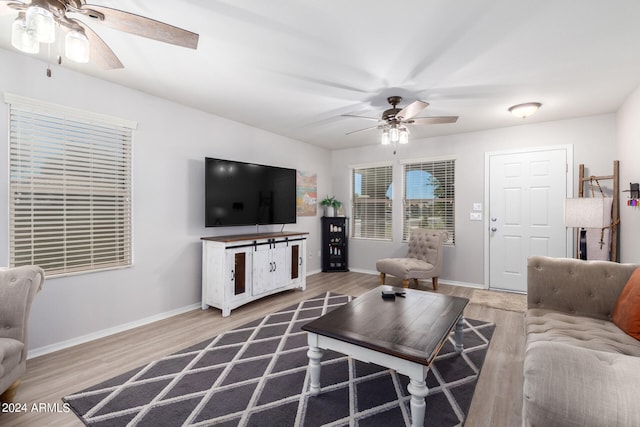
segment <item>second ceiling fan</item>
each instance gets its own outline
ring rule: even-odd
[[[407,126],[452,123],[457,122],[458,116],[414,117],[430,105],[429,103],[418,100],[401,109],[397,107],[403,99],[399,96],[391,96],[386,99],[392,107],[384,111],[381,118],[353,115],[349,114],[341,115],[344,117],[351,117],[360,118],[377,121],[378,125],[361,129],[347,133],[347,135],[364,131],[375,129],[380,129],[383,131],[382,136],[382,144],[398,143],[403,144],[408,142],[408,138],[409,130]]]

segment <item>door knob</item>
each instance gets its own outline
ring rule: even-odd
[[[497,220],[497,218],[493,217],[491,219],[492,222],[496,222]]]
[[[492,232],[496,232],[497,230],[497,228],[496,227],[492,227],[491,230]]]

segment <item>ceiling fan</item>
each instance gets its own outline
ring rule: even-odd
[[[429,103],[417,100],[402,109],[396,107],[402,101],[402,97],[398,96],[389,96],[386,101],[393,107],[384,111],[380,119],[372,117],[361,116],[348,114],[342,115],[344,117],[351,117],[360,118],[377,121],[378,125],[350,132],[346,135],[374,129],[382,129],[382,144],[398,143],[403,144],[407,143],[409,131],[406,125],[424,125],[450,123],[455,123],[459,116],[447,116],[427,117],[413,118],[418,114],[428,107]]]
[[[57,26],[65,32],[65,57],[77,62],[92,62],[105,69],[125,68],[112,50],[87,24],[73,17],[73,15],[85,17],[117,30],[179,46],[196,49],[200,35],[159,21],[124,11],[97,5],[86,4],[85,0],[0,0],[0,11],[8,9],[19,12],[12,26],[12,45],[20,50],[29,53],[38,53],[40,43],[54,43]]]

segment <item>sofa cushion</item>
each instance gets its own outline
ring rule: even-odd
[[[609,321],[587,317],[570,315],[555,310],[537,309],[529,309],[526,314],[525,323],[528,344],[543,341],[568,344],[587,349],[640,357],[640,342],[630,336],[623,333],[616,325]]]
[[[636,269],[627,282],[615,304],[612,316],[612,321],[627,334],[639,340],[640,340],[640,268]]]
[[[640,358],[599,351],[595,351],[559,342],[536,342],[527,346],[524,363],[524,418],[531,427],[558,426],[609,427],[640,426],[640,406],[637,399],[640,394]]]

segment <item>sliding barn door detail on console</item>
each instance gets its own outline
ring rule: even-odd
[[[532,255],[542,255],[562,257],[567,254],[567,235],[563,220],[563,202],[567,195],[567,150],[563,148],[515,153],[488,154],[489,193],[488,231],[489,249],[489,288],[521,292],[526,292],[526,259]]]

